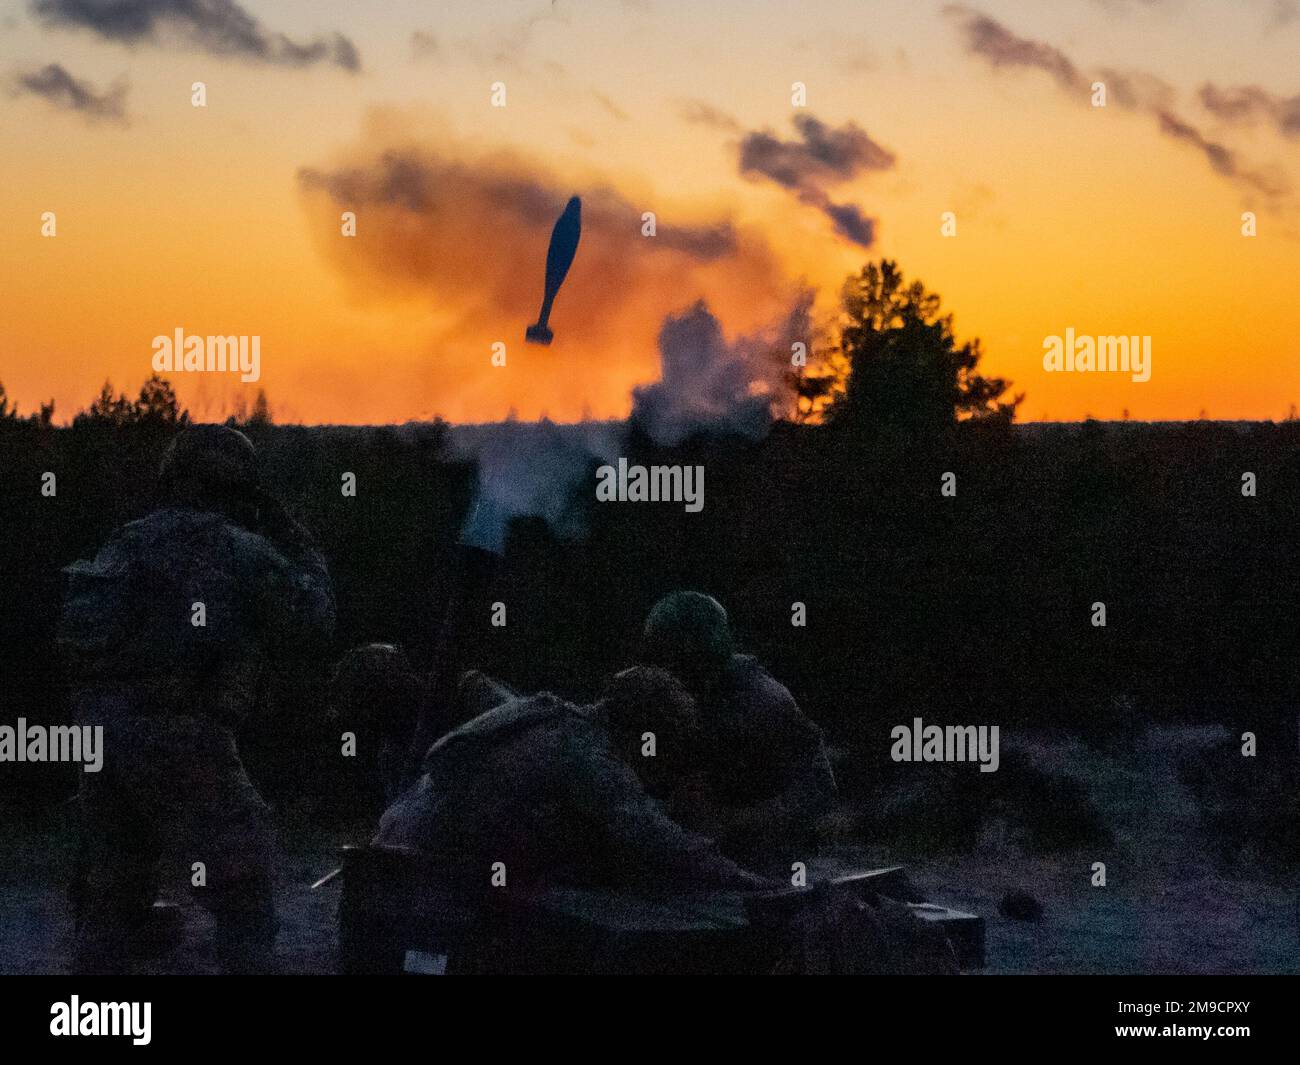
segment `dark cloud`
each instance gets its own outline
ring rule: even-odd
[[[793,192],[801,202],[816,207],[830,218],[837,233],[863,247],[870,247],[874,242],[874,222],[855,205],[831,203],[827,187],[850,180],[863,173],[891,169],[895,164],[895,156],[870,138],[866,132],[851,122],[837,129],[829,127],[811,115],[803,114],[793,118],[799,139],[784,140],[767,130],[751,132],[742,137],[739,146],[739,166],[742,176],[766,178]]]
[[[393,206],[412,213],[429,212],[435,205],[433,190],[434,177],[421,159],[402,151],[394,150],[383,152],[372,165],[364,168],[347,168],[331,171],[303,168],[299,171],[299,181],[305,189],[325,190],[340,206],[357,207],[373,204]]]
[[[821,189],[826,185],[850,179],[865,171],[891,169],[895,163],[895,156],[872,140],[864,131],[851,122],[838,129],[832,129],[811,115],[803,114],[793,118],[800,140],[785,141],[767,131],[751,132],[742,139],[740,147],[740,167],[743,174],[765,176],[792,190]]]
[[[828,187],[850,180],[865,172],[892,169],[896,157],[852,122],[833,129],[811,115],[799,114],[793,119],[798,139],[785,140],[768,129],[745,133],[737,119],[701,100],[684,100],[679,103],[679,114],[687,122],[741,135],[738,145],[739,167],[742,176],[769,179],[795,194],[801,202],[819,209],[830,219],[837,234],[867,249],[875,243],[875,222],[854,204],[833,204],[828,193]]]
[[[851,204],[838,205],[828,202],[822,206],[825,214],[833,221],[836,231],[849,240],[865,248],[871,247],[874,242],[874,220],[864,215],[858,206]]]
[[[1209,140],[1200,130],[1165,110],[1156,111],[1160,132],[1198,148],[1216,172],[1273,199],[1289,192],[1288,184],[1282,180],[1270,179],[1255,171],[1244,168],[1236,152],[1217,142]]]
[[[1065,90],[1086,90],[1089,82],[1065,54],[1051,45],[1018,36],[990,17],[957,5],[945,8],[946,13],[959,17],[965,34],[967,51],[985,59],[996,68],[1012,67],[1035,68],[1048,73]]]
[[[355,209],[373,205],[392,207],[414,214],[435,215],[446,210],[471,188],[475,199],[490,206],[499,225],[513,222],[528,227],[551,227],[572,193],[541,179],[508,173],[467,172],[465,165],[412,149],[383,151],[367,166],[326,170],[302,167],[298,177],[303,189],[325,191],[339,206]],[[730,221],[704,225],[657,225],[656,245],[707,263],[736,251],[736,235]],[[583,222],[584,230],[625,228],[629,233],[639,232],[642,211],[611,188],[596,188],[583,194]]]
[[[1184,122],[1168,112],[1160,112],[1158,118],[1162,132],[1174,138],[1191,144],[1201,150],[1214,170],[1226,176],[1232,176],[1235,172],[1235,165],[1232,153],[1221,145],[1206,140],[1196,128]]]
[[[1218,118],[1231,123],[1248,123],[1262,119],[1273,124],[1279,133],[1288,137],[1300,137],[1300,95],[1287,98],[1253,85],[1221,89],[1207,82],[1200,90],[1200,100],[1203,106]]]
[[[1207,139],[1199,130],[1168,112],[1158,112],[1161,133],[1191,145],[1198,149],[1216,172],[1226,177],[1234,179],[1270,197],[1281,196],[1286,190],[1285,186],[1257,172],[1243,168],[1236,154],[1221,144]]]
[[[88,82],[75,77],[59,64],[50,64],[39,70],[15,75],[14,94],[39,96],[59,108],[79,113],[90,121],[109,121],[127,125],[125,109],[126,83],[120,82],[101,94]]]
[[[658,237],[667,248],[681,252],[698,261],[707,262],[735,252],[737,247],[736,233],[729,221],[711,225],[695,226],[668,226],[659,228]]]
[[[1048,44],[1018,36],[990,17],[959,5],[949,5],[944,12],[958,19],[964,33],[967,52],[987,60],[994,68],[1030,68],[1047,72],[1065,92],[1082,105],[1089,106],[1092,81],[1104,82],[1112,99],[1122,107],[1154,116],[1159,133],[1196,148],[1214,171],[1256,192],[1275,198],[1288,192],[1286,183],[1244,168],[1234,151],[1206,137],[1202,131],[1176,115],[1171,108],[1175,90],[1161,79],[1145,72],[1100,70],[1095,78],[1084,74],[1066,54]],[[1222,106],[1238,113],[1260,106],[1253,98],[1231,97]],[[1215,89],[1210,102],[1222,102]]]
[[[1100,68],[1095,78],[1106,85],[1109,98],[1126,109],[1153,112],[1169,109],[1173,104],[1176,94],[1175,88],[1156,75],[1139,71],[1120,71],[1110,68]]]
[[[295,67],[326,63],[354,72],[360,69],[360,57],[352,40],[336,32],[302,44],[268,29],[233,0],[32,0],[32,12],[47,26],[86,29],[110,41],[130,45],[141,43],[159,44],[174,39],[212,55],[229,56],[268,64]]]
[[[1135,110],[1152,110],[1169,107],[1174,95],[1174,88],[1155,75],[1140,71],[1122,71],[1111,68],[1100,68],[1095,77],[1086,74],[1061,50],[1047,43],[1019,36],[989,16],[958,5],[951,5],[944,10],[960,20],[968,53],[984,58],[994,68],[1028,68],[1046,72],[1064,90],[1083,98],[1089,98],[1093,81],[1104,81],[1110,98],[1123,107]]]

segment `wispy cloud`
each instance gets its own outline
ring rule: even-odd
[[[864,171],[891,169],[895,163],[894,155],[878,144],[862,129],[850,121],[838,129],[829,127],[813,115],[795,115],[793,121],[800,138],[785,141],[768,131],[750,132],[741,142],[741,172],[762,174],[791,189],[802,190],[818,188],[826,184],[847,180]]]
[[[1281,195],[1286,190],[1283,186],[1259,173],[1242,169],[1235,153],[1218,143],[1207,139],[1198,129],[1168,112],[1161,111],[1157,114],[1161,133],[1191,145],[1199,150],[1212,168],[1223,176],[1237,180],[1270,197]]]
[[[269,31],[260,21],[233,0],[32,0],[32,12],[47,27],[84,29],[112,42],[130,45],[145,43],[162,45],[175,41],[186,47],[216,55],[287,67],[303,67],[319,64],[333,65],[354,73],[360,69],[360,56],[352,40],[337,32],[304,42],[294,41],[282,33]]]
[[[128,124],[125,108],[127,86],[124,81],[120,81],[104,92],[99,92],[87,81],[75,77],[61,65],[52,63],[36,71],[19,73],[14,78],[13,89],[14,95],[30,95],[42,98],[60,109],[78,113],[90,122],[108,121],[123,125]]]
[[[739,145],[739,165],[742,176],[767,178],[792,192],[801,202],[818,208],[829,218],[840,235],[863,247],[871,247],[874,242],[875,221],[854,204],[837,204],[831,201],[828,188],[852,179],[865,172],[893,169],[896,161],[894,154],[877,143],[861,128],[850,122],[838,128],[830,128],[812,115],[802,114],[793,119],[799,138],[787,141],[767,130],[754,131],[743,135]]]
[[[1079,69],[1060,49],[1045,43],[1018,36],[991,17],[958,5],[950,5],[944,10],[961,21],[967,51],[984,59],[995,68],[1034,68],[1048,73],[1061,88],[1072,91],[1086,89],[1088,82]]]
[[[736,118],[706,102],[693,99],[679,101],[678,112],[683,120],[691,124],[702,125],[732,133],[740,133],[744,129]]]
[[[355,209],[370,206],[397,208],[412,214],[437,217],[454,202],[453,194],[480,204],[491,204],[499,219],[513,218],[517,225],[549,229],[564,206],[570,193],[551,181],[525,172],[470,174],[464,166],[427,151],[387,149],[363,166],[324,170],[307,167],[298,172],[303,189],[326,191],[339,205]],[[677,252],[704,263],[735,252],[737,241],[730,222],[701,225],[659,225],[654,247]],[[611,187],[591,189],[583,195],[583,230],[616,232],[621,227],[636,233],[642,212]]]
[[[1300,94],[1287,98],[1254,85],[1220,89],[1212,83],[1207,83],[1200,88],[1200,100],[1203,106],[1218,118],[1232,124],[1251,123],[1261,119],[1271,123],[1285,137],[1300,137]]]
[[[989,16],[961,5],[948,5],[944,12],[959,21],[967,52],[985,60],[995,69],[1036,69],[1049,75],[1062,91],[1082,105],[1089,106],[1093,81],[1104,82],[1111,100],[1123,108],[1153,116],[1159,133],[1195,148],[1215,172],[1252,191],[1274,198],[1287,194],[1289,187],[1283,179],[1268,177],[1245,165],[1235,151],[1209,138],[1198,128],[1172,111],[1175,89],[1156,76],[1142,71],[1118,71],[1107,68],[1098,69],[1095,76],[1085,74],[1069,56],[1051,44],[1019,36]]]

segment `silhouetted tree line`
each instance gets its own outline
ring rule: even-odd
[[[46,403],[41,403],[37,412],[24,418],[19,415],[17,405],[11,402],[4,387],[0,382],[0,429],[11,427],[24,423],[40,427],[50,427],[53,423],[53,417],[55,406],[53,399]]]
[[[866,264],[859,274],[848,277],[842,290],[836,342],[816,353],[812,370],[794,371],[787,378],[795,394],[795,422],[824,418],[854,427],[860,434],[873,435],[893,432],[911,435],[943,431],[959,420],[995,420],[1009,424],[1024,395],[1003,399],[1011,383],[1001,378],[987,378],[976,370],[983,353],[978,339],[959,345],[952,330],[953,316],[940,314],[941,298],[917,280],[908,285],[894,260]]]
[[[629,461],[706,466],[706,506],[698,515],[672,504],[598,505],[582,497],[590,534],[578,542],[559,542],[539,519],[515,521],[493,596],[509,605],[505,628],[482,627],[471,657],[516,686],[590,699],[606,674],[632,661],[647,607],[673,587],[700,587],[728,605],[745,646],[760,654],[850,757],[846,780],[889,774],[889,728],[921,715],[928,722],[1003,726],[1065,727],[1105,743],[1127,736],[1137,719],[1219,722],[1260,735],[1260,759],[1294,759],[1300,462],[1300,424],[1120,423],[1013,427],[1007,381],[980,376],[978,342],[958,344],[937,299],[884,262],[849,280],[837,360],[826,355],[817,371],[833,379],[761,442],[697,437],[669,450],[632,427]],[[332,565],[339,606],[338,651],[362,640],[395,639],[428,669],[457,565],[456,538],[475,483],[471,467],[447,458],[443,424],[329,429],[272,425],[269,418],[246,426],[262,454],[265,479],[309,525]],[[165,382],[155,381],[127,413],[109,389],[67,430],[13,422],[0,436],[6,534],[0,540],[0,665],[7,718],[62,721],[61,675],[51,649],[64,564],[93,552],[113,527],[150,509],[161,449],[184,418]],[[319,794],[337,763],[337,735],[322,723],[324,664],[280,663],[270,682],[272,709],[244,739],[271,792]],[[49,774],[11,765],[4,778],[38,786]],[[57,471],[57,496],[41,497],[41,473]],[[356,498],[339,491],[344,471],[357,474]],[[794,603],[806,605],[806,627],[791,625]],[[944,473],[956,474],[956,496],[941,495]],[[1241,492],[1247,470],[1257,477],[1257,496]],[[1105,603],[1106,627],[1091,624],[1097,602]]]

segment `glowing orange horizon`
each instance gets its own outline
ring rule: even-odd
[[[626,416],[633,387],[658,377],[656,338],[663,319],[704,298],[732,337],[771,326],[805,283],[818,290],[818,317],[832,320],[840,282],[868,260],[888,257],[942,296],[959,338],[983,340],[985,373],[1007,377],[1026,398],[1020,420],[1282,418],[1300,398],[1300,303],[1291,292],[1300,258],[1300,216],[1291,200],[1258,203],[1140,113],[1079,107],[1038,71],[993,71],[965,56],[944,15],[901,3],[880,30],[900,56],[854,64],[834,31],[855,7],[834,4],[796,24],[812,43],[801,51],[779,11],[742,21],[696,5],[623,17],[602,11],[533,27],[510,66],[467,51],[438,65],[413,63],[401,49],[409,30],[388,13],[356,35],[368,60],[361,76],[255,68],[161,49],[128,53],[107,43],[19,26],[7,46],[19,59],[52,55],[100,85],[130,67],[132,125],[89,124],[25,98],[0,111],[1,249],[7,297],[0,323],[0,381],[26,414],[53,397],[59,423],[91,403],[105,379],[132,397],[152,371],[153,337],[174,333],[260,337],[261,376],[166,374],[195,418],[220,419],[265,390],[277,422],[363,424],[443,417],[453,421]],[[876,245],[865,250],[836,235],[824,215],[779,186],[739,175],[735,143],[741,129],[791,136],[790,84],[808,84],[808,111],[834,128],[852,121],[898,156],[895,168],[859,175],[833,191],[879,220]],[[587,228],[551,321],[557,339],[548,349],[522,343],[540,300],[548,224],[524,225],[494,205],[496,173],[616,204],[604,225]],[[425,215],[380,203],[359,208],[356,237],[340,233],[341,202],[299,175],[363,167],[397,149],[423,152],[459,176],[454,196]],[[1044,339],[1065,334],[1151,336],[1151,378],[1043,372]],[[1014,5],[990,3],[993,13],[1031,37],[1084,40],[1081,59],[1141,65],[1143,50],[1110,35],[1101,13],[1022,15]],[[1246,81],[1245,67],[1216,69],[1201,47],[1205,26],[1168,29],[1168,79],[1188,110],[1199,80]],[[732,225],[735,250],[714,260],[666,251],[640,232],[642,211],[655,211],[661,227]],[[1283,78],[1287,48],[1215,22],[1222,51],[1252,58],[1252,76]],[[1297,141],[1217,129],[1259,166],[1296,176]],[[735,128],[684,120],[682,99],[703,100],[734,119]],[[211,88],[207,109],[191,108],[187,86],[202,74]],[[510,84],[510,106],[492,109],[487,86],[499,79]],[[480,32],[470,15],[462,20],[445,38]],[[1244,210],[1256,212],[1259,235],[1243,236]],[[41,235],[45,212],[57,216],[57,237]],[[506,343],[506,367],[492,365],[494,343]],[[943,235],[945,212],[956,215],[956,236]]]

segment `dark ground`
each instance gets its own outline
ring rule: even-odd
[[[1179,778],[1174,751],[1209,751],[1216,737],[1202,729],[1180,729],[1150,736],[1139,760],[1108,758],[1069,740],[1034,744],[1038,762],[1087,781],[1096,793],[1113,796],[1100,804],[1102,816],[1115,829],[1115,845],[1044,855],[1025,850],[1006,821],[992,820],[969,853],[920,854],[895,847],[846,844],[835,849],[842,860],[872,867],[902,863],[928,898],[987,918],[987,973],[1300,973],[1300,930],[1295,879],[1286,874],[1265,875],[1247,859],[1229,871],[1213,858],[1214,844],[1202,828],[1198,805]],[[61,886],[71,867],[71,808],[66,806],[0,834],[0,973],[68,972],[72,924]],[[319,974],[335,972],[335,912],[339,893],[338,880],[314,892],[308,886],[333,867],[337,845],[367,838],[365,824],[325,831],[279,810],[284,855],[278,901],[282,927],[277,950],[283,972]],[[205,914],[189,903],[182,885],[165,893],[186,906],[190,923],[185,945],[167,958],[136,968],[142,972],[194,973],[216,972]],[[1019,922],[999,915],[998,902],[1008,887],[1026,890],[1045,905],[1041,922]],[[1092,862],[1106,862],[1107,887],[1090,886]]]
[[[525,690],[550,689],[580,701],[593,697],[603,676],[631,660],[643,612],[664,592],[687,585],[716,594],[730,608],[744,646],[760,655],[842,753],[839,844],[871,864],[905,864],[936,899],[988,918],[990,971],[1296,971],[1298,956],[1295,878],[1300,858],[1300,763],[1295,725],[1300,633],[1300,423],[1026,426],[1007,432],[965,431],[920,442],[849,439],[822,428],[778,425],[761,444],[698,440],[667,453],[633,438],[626,449],[633,460],[708,463],[706,510],[591,508],[583,537],[565,541],[536,520],[515,523],[494,594],[510,604],[507,629],[482,628],[463,650],[465,658]],[[334,654],[363,639],[399,639],[429,669],[456,565],[455,538],[473,490],[473,469],[448,457],[440,425],[366,429],[256,428],[266,479],[317,535],[333,571],[341,616]],[[5,720],[65,721],[64,681],[51,648],[64,564],[90,554],[114,526],[148,511],[156,463],[171,430],[0,426],[4,535],[0,537],[0,680]],[[356,782],[339,769],[337,733],[320,725],[327,662],[284,662],[270,682],[266,714],[240,737],[247,765],[280,815],[285,851],[281,951],[289,971],[330,970],[336,885],[311,894],[305,887],[333,866],[333,847],[366,838],[370,826],[342,823]],[[2,766],[0,779],[0,972],[56,971],[67,964],[69,928],[60,889],[71,859],[70,767]],[[939,723],[999,723],[1004,766],[988,775],[889,762],[889,727],[917,716]],[[1025,889],[1046,905],[1041,924],[1002,919],[996,904],[1007,888]],[[211,965],[197,941],[170,965],[185,972]],[[41,471],[59,472],[57,499],[39,496]],[[959,496],[940,498],[940,473],[957,471]],[[339,473],[357,473],[358,497],[340,497]],[[790,627],[790,603],[807,603],[808,628]],[[1089,886],[1092,862],[1105,861],[1109,887]],[[1088,624],[1093,601],[1107,602],[1107,628]],[[1242,758],[1239,736],[1257,733],[1259,757]],[[1242,471],[1257,473],[1258,495],[1241,495]]]

